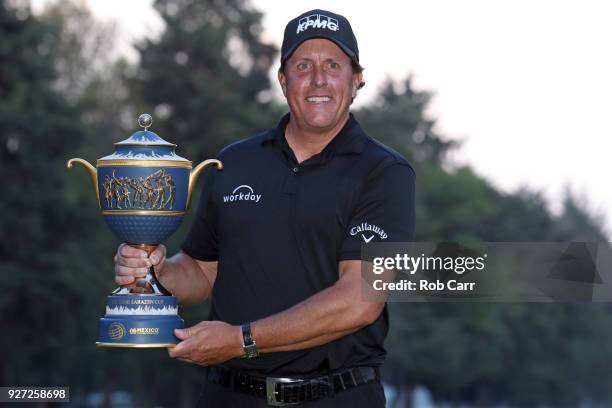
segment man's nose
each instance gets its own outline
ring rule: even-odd
[[[312,86],[317,87],[322,87],[326,85],[327,85],[326,74],[322,67],[315,66],[312,73],[312,79],[311,77]]]

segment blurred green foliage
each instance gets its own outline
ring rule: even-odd
[[[112,143],[127,137],[134,129],[138,112],[153,112],[156,132],[179,145],[179,154],[196,161],[213,157],[223,145],[274,125],[286,107],[272,100],[268,72],[276,65],[277,49],[260,41],[262,15],[243,0],[156,0],[155,6],[166,26],[161,36],[136,45],[141,59],[135,64],[109,58],[114,34],[112,27],[95,21],[86,9],[65,0],[53,4],[41,15],[32,15],[26,2],[0,0],[0,170],[3,180],[0,204],[0,313],[3,331],[0,344],[5,353],[0,369],[0,385],[71,385],[75,402],[91,391],[107,393],[118,389],[132,391],[138,406],[193,406],[202,369],[170,360],[164,351],[103,350],[95,348],[96,323],[103,311],[104,298],[113,287],[112,257],[118,243],[99,217],[90,180],[82,170],[65,171],[64,162],[71,157],[82,157],[91,161],[112,151]],[[575,406],[582,400],[611,403],[607,390],[612,377],[612,320],[609,305],[575,304],[401,304],[391,304],[392,327],[387,343],[389,354],[385,379],[408,390],[416,384],[425,384],[439,400],[474,402],[484,407],[501,401],[519,406]],[[568,241],[573,240],[606,241],[600,218],[591,214],[579,200],[567,193],[559,216],[551,212],[541,194],[532,191],[502,192],[469,167],[451,167],[448,155],[457,145],[436,133],[435,122],[425,114],[431,94],[415,90],[409,77],[402,83],[389,83],[382,88],[377,101],[354,112],[368,132],[411,159],[417,174],[417,239],[427,241]],[[206,317],[207,305],[181,310],[188,325]],[[189,223],[190,217],[168,244],[170,252],[176,251]]]

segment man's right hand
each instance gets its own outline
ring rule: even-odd
[[[123,286],[129,285],[135,283],[136,279],[147,276],[149,266],[154,266],[157,278],[159,279],[166,260],[166,247],[160,244],[148,257],[146,251],[132,247],[124,243],[118,247],[117,252],[114,258],[115,264],[115,280],[118,285]]]

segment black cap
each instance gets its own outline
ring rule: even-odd
[[[349,22],[345,17],[335,13],[319,9],[315,9],[304,13],[290,21],[285,28],[283,41],[281,49],[281,65],[285,62],[298,47],[301,43],[309,39],[318,38],[324,38],[332,41],[337,45],[359,66],[359,52],[356,38]]]

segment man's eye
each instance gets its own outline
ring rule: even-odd
[[[340,68],[340,65],[338,63],[334,62],[329,62],[329,67],[332,69],[336,69]]]
[[[309,63],[303,62],[302,63],[298,63],[297,68],[298,70],[303,71],[309,69],[310,65]]]

